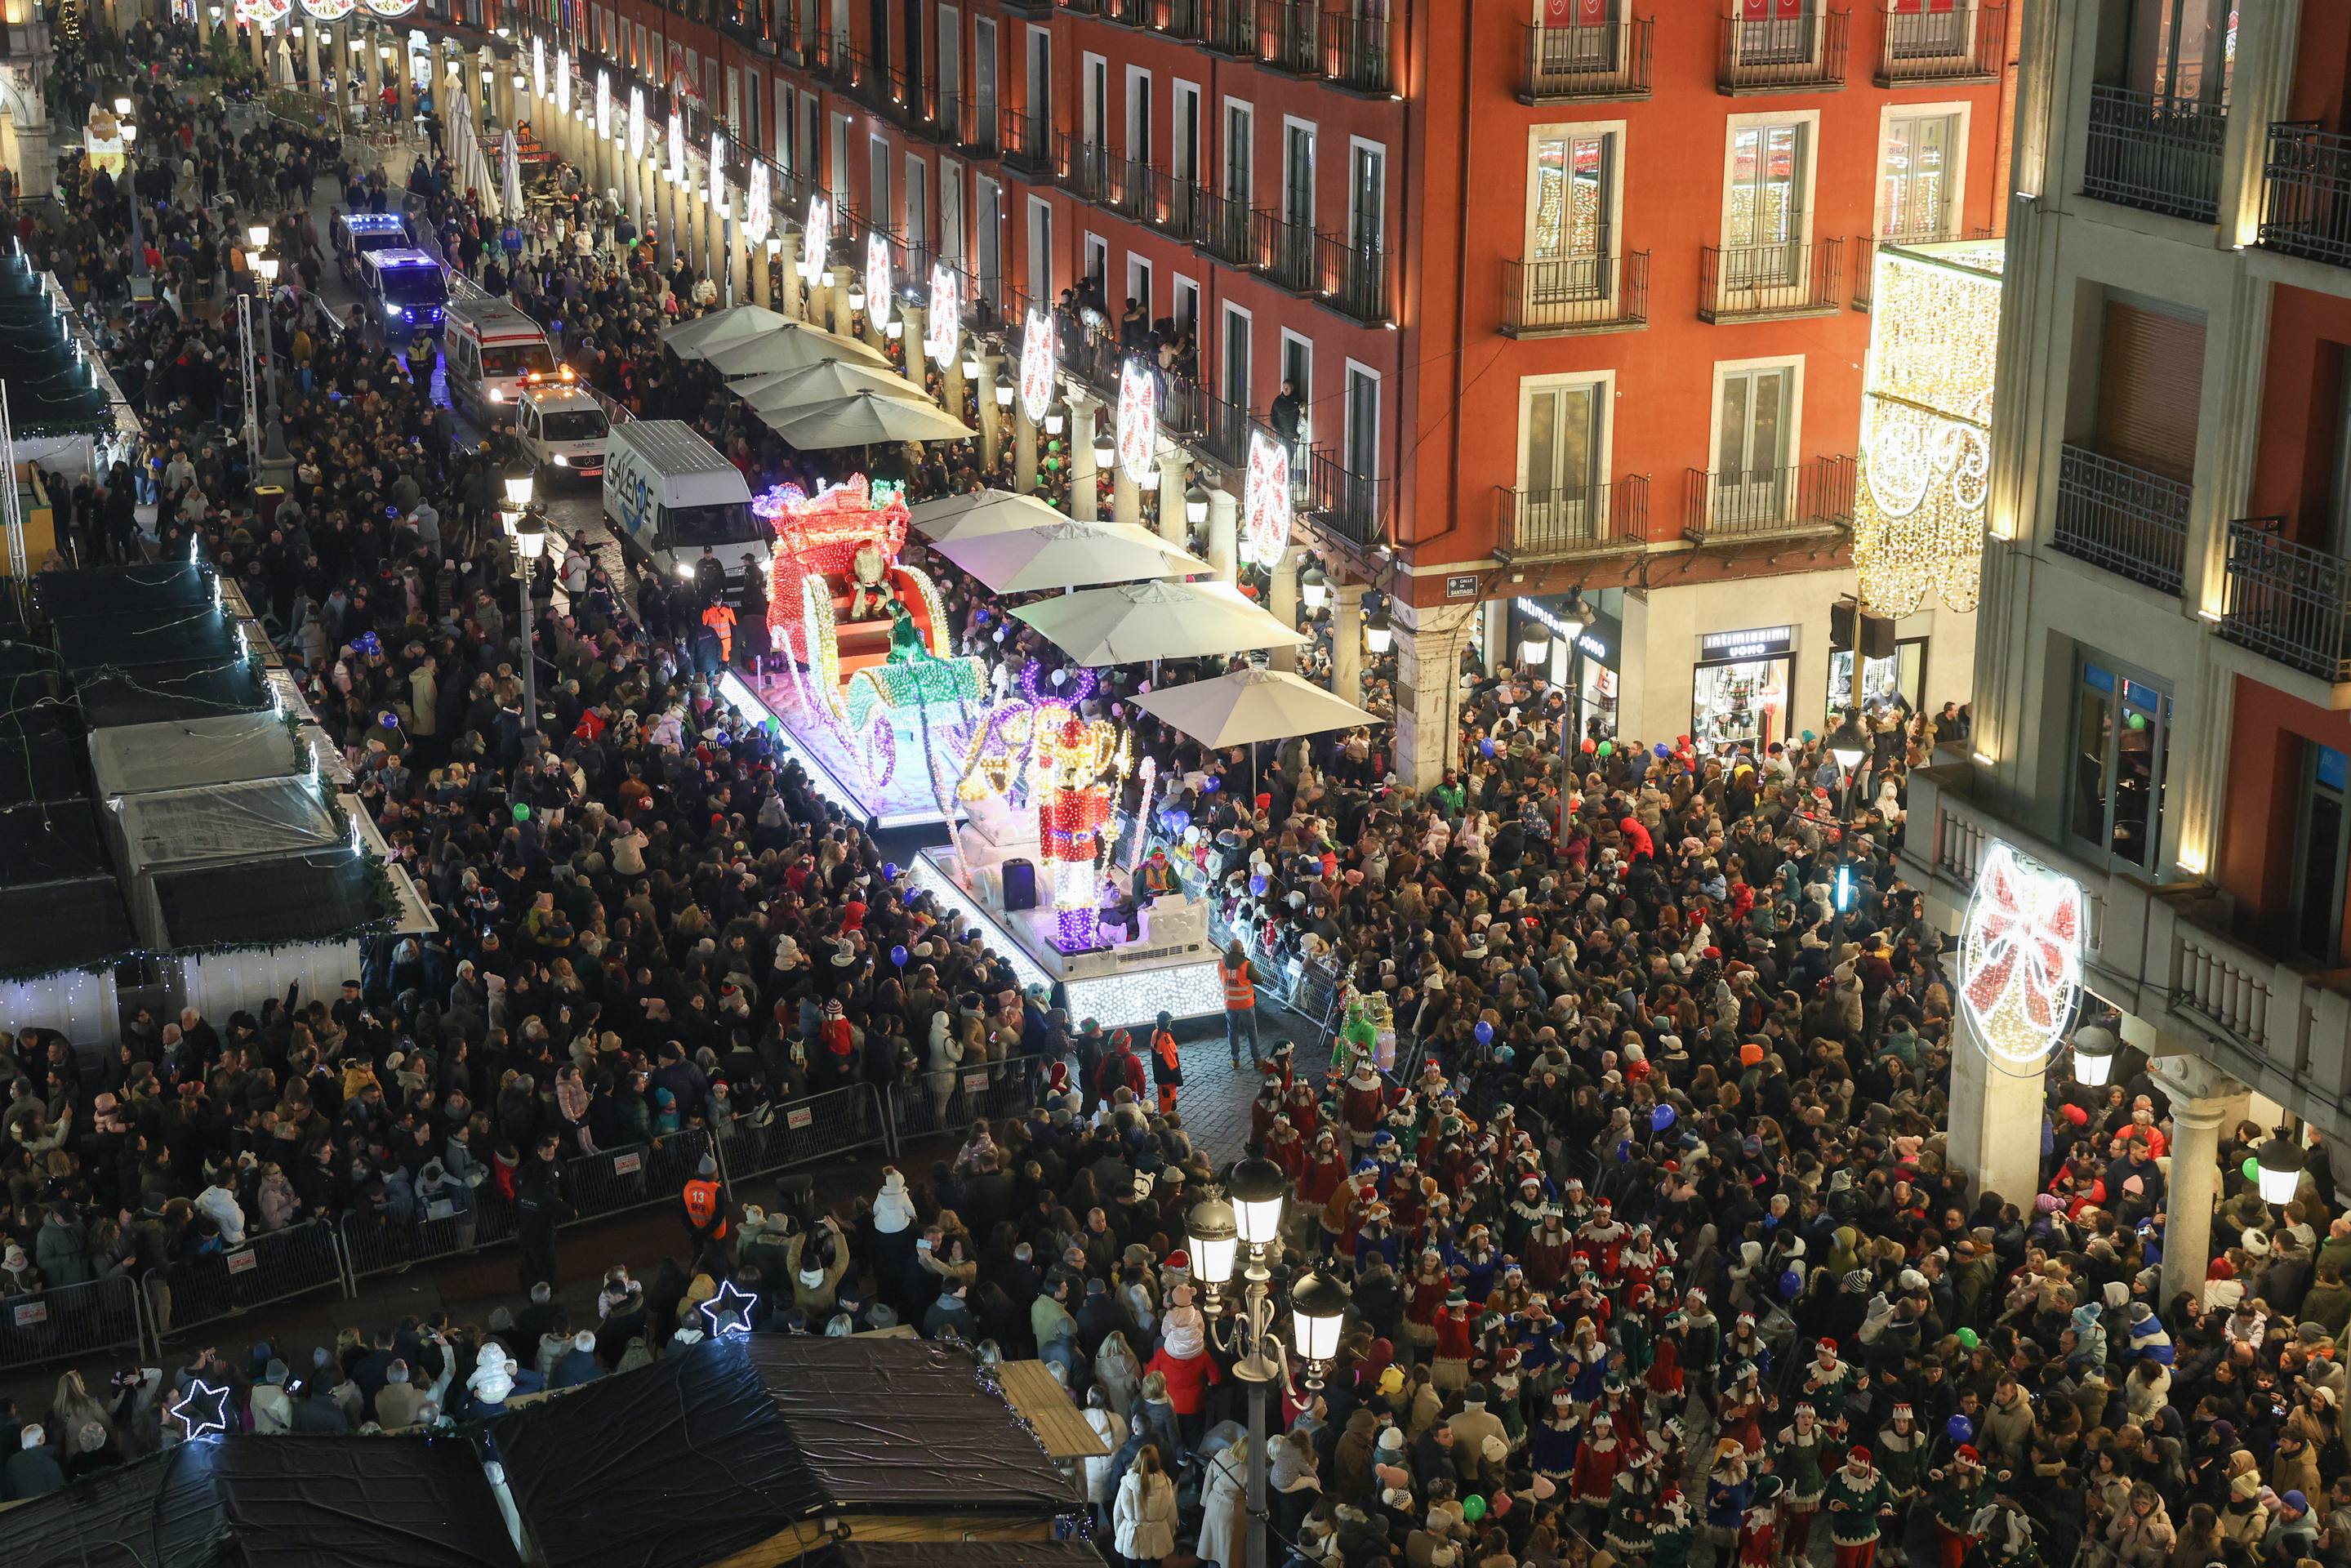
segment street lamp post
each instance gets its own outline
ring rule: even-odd
[[[292,461],[284,433],[277,375],[274,355],[274,321],[272,314],[274,286],[281,269],[281,258],[262,249],[269,234],[266,225],[255,225],[247,235],[255,240],[254,266],[264,286],[259,292],[264,331],[264,359],[267,392],[263,450],[259,456],[264,472],[289,468]]]
[[[132,256],[130,289],[133,302],[151,302],[154,297],[152,277],[147,264],[141,209],[142,200],[137,188],[136,126],[130,119],[134,101],[128,96],[118,96],[113,101],[125,150],[125,178],[131,210],[131,242]]]
[[[1848,709],[1842,724],[1827,737],[1827,747],[1842,775],[1840,860],[1834,902],[1837,930],[1841,937],[1846,927],[1855,894],[1853,886],[1854,792],[1859,768],[1871,750],[1870,738],[1858,724],[1855,711]]]
[[[518,605],[521,618],[521,655],[525,676],[524,724],[527,756],[535,756],[539,738],[531,592],[533,573],[547,547],[547,526],[531,505],[536,476],[530,467],[519,463],[505,472],[504,482],[507,501],[518,512],[510,530],[517,559]]]

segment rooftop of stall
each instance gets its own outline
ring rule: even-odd
[[[34,580],[35,601],[41,613],[54,621],[103,614],[150,613],[160,611],[187,612],[212,601],[214,591],[211,569],[190,562],[162,562],[138,566],[98,568],[37,574]]]
[[[57,617],[52,622],[52,640],[65,668],[77,675],[106,669],[141,671],[162,665],[230,665],[244,654],[234,615],[225,609],[214,609],[208,601],[192,606],[152,606],[145,609]]]
[[[270,701],[257,668],[216,659],[179,662],[107,673],[82,674],[76,684],[84,722],[93,730],[121,725],[138,725],[267,708]]]
[[[154,894],[161,917],[160,946],[175,949],[240,946],[291,945],[338,941],[392,919],[394,912],[372,863],[347,852],[333,848],[319,852],[160,873],[153,874]]]

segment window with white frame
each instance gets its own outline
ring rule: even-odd
[[[1964,117],[1958,109],[1947,106],[1906,107],[1886,111],[1883,122],[1877,195],[1877,234],[1882,238],[1917,244],[1956,238],[1959,176],[1964,167]]]
[[[1712,525],[1728,528],[1763,527],[1783,520],[1795,502],[1794,465],[1801,412],[1801,361],[1733,361],[1717,366],[1714,424]]]
[[[1619,181],[1625,128],[1618,122],[1535,126],[1530,133],[1523,256],[1527,263],[1526,287],[1531,298],[1544,302],[1599,298],[1610,290],[1622,197]]]
[[[1549,549],[1573,542],[1595,542],[1607,537],[1607,470],[1613,372],[1552,374],[1521,381],[1519,416],[1518,496],[1512,515],[1521,549],[1538,541]]]

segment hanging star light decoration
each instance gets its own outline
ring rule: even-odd
[[[869,233],[865,267],[868,319],[874,329],[885,328],[893,318],[894,271],[888,240],[879,231]]]
[[[532,91],[534,98],[544,99],[547,93],[546,49],[543,37],[533,36],[531,53],[531,73]]]
[[[192,1380],[188,1390],[168,1408],[168,1414],[182,1424],[183,1438],[193,1441],[211,1434],[225,1434],[229,1428],[229,1406],[230,1390],[225,1386],[216,1387],[199,1380]]]
[[[709,152],[709,177],[708,200],[714,211],[724,214],[727,206],[727,189],[726,172],[726,139],[723,131],[713,131]]]
[[[600,67],[597,73],[595,87],[595,127],[600,140],[608,141],[611,138],[613,108],[611,81],[609,71]]]
[[[743,226],[747,242],[756,246],[768,236],[773,225],[771,183],[768,164],[764,159],[756,157],[751,160],[747,181]]]
[[[1270,571],[1280,562],[1290,541],[1292,500],[1290,454],[1282,441],[1261,430],[1252,430],[1244,485],[1244,521],[1243,554],[1246,559]]]
[[[1157,462],[1157,377],[1138,356],[1126,360],[1121,374],[1117,412],[1117,455],[1121,469],[1134,484],[1143,485]]]
[[[944,370],[956,358],[961,343],[961,298],[957,277],[954,269],[944,263],[935,264],[931,277],[925,344],[931,360]]]
[[[831,225],[831,207],[828,198],[822,193],[811,193],[809,198],[799,270],[805,283],[813,287],[821,281],[827,270]]]
[[[555,96],[559,114],[569,115],[571,110],[572,66],[570,54],[568,48],[559,48],[557,55]]]
[[[668,177],[673,183],[683,183],[685,178],[686,162],[684,127],[682,114],[674,109],[668,117],[667,145]]]
[[[633,159],[643,159],[646,136],[646,114],[644,89],[632,84],[630,94],[627,136],[629,154]]]
[[[1041,424],[1053,400],[1055,343],[1053,319],[1048,311],[1031,308],[1026,319],[1020,362],[1019,391],[1022,410],[1032,424]]]
[[[747,1336],[751,1332],[751,1309],[756,1304],[757,1297],[741,1290],[731,1281],[723,1281],[716,1296],[700,1304],[698,1310],[707,1320],[711,1337]]]

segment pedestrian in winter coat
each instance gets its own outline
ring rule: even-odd
[[[1087,1500],[1093,1509],[1097,1529],[1107,1531],[1116,1479],[1113,1468],[1123,1424],[1110,1408],[1102,1390],[1098,1386],[1088,1389],[1084,1419],[1104,1446],[1104,1453],[1084,1459],[1084,1478],[1087,1489]]]
[[[1114,1548],[1121,1557],[1136,1563],[1156,1563],[1174,1551],[1177,1507],[1175,1485],[1165,1471],[1156,1445],[1144,1445],[1120,1486],[1113,1510]]]
[[[2116,1568],[2162,1568],[2176,1541],[2176,1531],[2162,1499],[2152,1486],[2142,1483],[2133,1486],[2127,1504],[2117,1511],[2107,1526],[2104,1537]]]
[[[1222,1568],[1244,1568],[1246,1558],[1246,1522],[1245,1491],[1249,1460],[1249,1439],[1245,1435],[1223,1448],[1208,1464],[1200,1489],[1202,1517],[1196,1550],[1199,1559]]]

